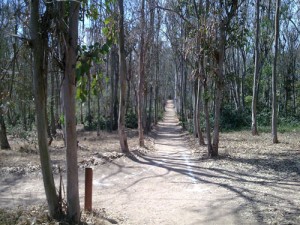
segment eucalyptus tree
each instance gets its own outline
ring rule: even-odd
[[[217,3],[212,4],[212,8],[219,12],[216,16],[217,19],[215,20],[216,26],[216,30],[215,43],[216,47],[213,52],[214,60],[216,64],[215,81],[215,87],[216,87],[215,91],[214,104],[215,104],[214,111],[214,123],[213,136],[212,151],[208,153],[212,157],[218,156],[220,124],[220,116],[221,110],[222,98],[224,87],[225,78],[224,69],[225,56],[226,46],[226,41],[229,36],[233,34],[230,33],[230,28],[233,29],[232,23],[236,14],[237,10],[239,6],[237,0],[233,0],[235,1],[225,2],[221,1]]]
[[[124,35],[124,9],[123,0],[118,0],[119,14],[118,22],[119,28],[119,62],[120,84],[120,98],[119,109],[118,128],[121,150],[126,153],[129,152],[126,133],[125,132],[125,122],[126,100],[126,71],[127,73],[126,66],[125,53],[124,42],[125,44]]]
[[[176,7],[163,9],[177,14],[177,19],[183,24],[186,35],[185,40],[191,37],[197,37],[197,34],[200,38],[198,42],[200,46],[198,46],[200,59],[197,66],[200,70],[200,78],[204,87],[204,109],[207,119],[208,125],[206,125],[207,131],[209,135],[206,136],[210,139],[210,129],[208,118],[209,118],[208,105],[209,94],[206,86],[209,79],[214,83],[214,93],[212,93],[214,102],[214,119],[213,140],[210,146],[210,140],[208,140],[208,152],[209,156],[214,157],[218,156],[219,139],[220,125],[221,107],[226,77],[224,72],[225,60],[225,53],[228,46],[232,43],[231,39],[236,40],[234,31],[236,30],[239,25],[239,21],[237,13],[238,9],[244,1],[239,2],[236,0],[232,1],[204,1],[187,3],[187,2],[176,3],[173,1],[169,1]],[[194,21],[200,21],[205,24],[201,29],[197,28],[197,22]],[[187,47],[188,46],[185,42],[182,46],[187,52],[190,51]],[[184,87],[186,83],[183,79],[180,87]],[[190,59],[186,57],[185,62],[190,63]],[[191,9],[192,9],[197,13],[192,13]],[[205,78],[205,74],[210,75]],[[193,41],[198,39],[194,38]]]
[[[71,1],[70,4],[69,11],[65,17],[65,21],[61,21],[67,24],[64,30],[64,40],[68,40],[65,42],[64,49],[65,58],[64,65],[65,65],[62,83],[62,94],[64,115],[65,127],[65,132],[67,168],[67,214],[68,220],[72,223],[79,223],[80,219],[79,191],[78,182],[77,149],[76,116],[75,102],[76,86],[76,66],[77,58],[78,36],[79,10],[80,6],[80,2],[76,1]]]
[[[43,40],[48,31],[48,30],[44,28],[48,25],[41,22],[40,4],[40,0],[31,0],[30,23],[30,41],[32,46],[33,52],[33,70],[34,92],[35,96],[36,116],[36,123],[38,135],[38,141],[41,165],[42,172],[44,185],[50,216],[55,218],[59,218],[60,214],[59,199],[57,194],[53,177],[52,169],[51,165],[47,139],[47,135],[46,104],[46,85],[45,80],[46,74],[44,56],[47,46],[44,45],[46,44]],[[49,16],[48,12],[50,11],[46,10],[43,16]]]
[[[278,143],[277,126],[278,109],[277,106],[277,90],[276,86],[277,80],[277,64],[278,52],[279,32],[280,11],[280,6],[281,2],[280,0],[277,0],[276,3],[275,25],[275,35],[274,54],[273,68],[272,75],[272,139],[273,143]]]
[[[8,141],[7,135],[6,126],[4,119],[3,112],[4,109],[1,108],[5,108],[4,107],[1,102],[0,100],[0,108],[1,106],[0,111],[0,148],[3,149],[10,149],[10,145]],[[0,97],[1,99],[1,95]]]
[[[255,66],[253,83],[253,87],[252,106],[252,123],[251,127],[252,131],[252,135],[258,135],[257,124],[257,106],[258,90],[259,70],[259,51],[260,31],[260,0],[256,0],[255,15],[255,22],[256,26],[255,31],[255,61],[254,66]]]
[[[1,2],[0,5],[0,75],[0,130],[0,145],[1,149],[11,149],[7,137],[7,133],[5,119],[5,114],[7,110],[7,102],[9,94],[8,90],[4,89],[7,83],[8,77],[8,73],[10,61],[10,57],[8,57],[10,54],[9,48],[9,44],[5,36],[8,32],[7,31],[11,25],[10,22],[10,18],[12,13],[8,3]]]
[[[141,5],[141,31],[140,42],[139,63],[139,73],[138,94],[138,120],[139,140],[139,146],[144,147],[144,123],[143,125],[144,110],[143,106],[145,89],[145,64],[146,50],[147,48],[145,42],[145,29],[146,25],[145,16],[145,0],[142,0]]]

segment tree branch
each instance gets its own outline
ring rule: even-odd
[[[155,8],[160,9],[166,11],[172,12],[177,14],[180,18],[186,22],[191,26],[195,28],[196,28],[191,22],[184,17],[184,15],[183,15],[179,12],[178,12],[173,9],[167,8],[157,5],[156,4]]]

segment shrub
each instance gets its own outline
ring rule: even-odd
[[[258,110],[257,117],[257,122],[259,126],[270,126],[271,122],[271,112],[269,108],[264,108],[263,110],[259,111]]]
[[[134,112],[130,110],[131,111],[128,111],[125,117],[125,123],[127,128],[129,128],[134,129],[138,127],[138,120],[137,116]]]
[[[96,119],[87,124],[84,125],[84,129],[87,131],[93,131],[97,130],[98,125],[101,131],[102,130],[107,130],[109,126],[110,122],[109,118],[106,118],[102,116],[101,115],[98,122],[98,119]]]
[[[229,107],[230,106],[226,106],[222,109],[221,114],[221,122],[220,120],[221,129],[228,130],[238,130],[243,128],[248,127],[251,125],[251,113],[249,109],[241,110],[234,110]]]

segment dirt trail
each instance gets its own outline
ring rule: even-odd
[[[151,225],[164,225],[221,224],[259,224],[259,219],[250,202],[243,193],[235,190],[226,179],[221,183],[213,178],[217,177],[212,171],[201,167],[201,161],[193,158],[176,117],[173,102],[168,100],[164,120],[158,124],[156,130],[155,151],[144,153],[135,150],[131,157],[123,157],[106,164],[94,167],[93,198],[93,209],[104,209],[113,223],[121,224],[140,225],[144,224]],[[0,207],[6,206],[11,207],[21,204],[34,204],[44,202],[45,198],[41,178],[23,177],[19,180],[6,178],[1,181],[0,194]],[[83,169],[79,173],[81,204],[83,208],[84,182]]]
[[[257,224],[256,219],[248,209],[242,209],[244,201],[239,195],[227,189],[226,186],[207,182],[201,178],[202,174],[208,176],[207,172],[197,167],[199,161],[192,158],[182,133],[175,114],[174,106],[172,101],[168,101],[163,122],[159,123],[157,129],[157,136],[155,144],[156,151],[151,154],[139,154],[131,160],[127,159],[124,167],[119,164],[112,165],[116,172],[104,175],[100,179],[96,179],[94,186],[96,196],[99,196],[95,204],[124,216],[124,223],[135,225],[147,224],[151,225],[158,224],[170,225],[199,224]]]

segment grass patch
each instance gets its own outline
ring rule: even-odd
[[[280,125],[277,127],[277,131],[280,133],[298,132],[300,132],[300,125],[293,125],[287,124],[285,125]],[[272,126],[259,126],[258,129],[259,132],[264,133],[271,133],[272,128],[270,127]]]
[[[36,205],[38,206],[33,206],[25,208],[21,206],[13,209],[0,209],[0,225],[36,225],[40,224],[53,225],[68,225],[70,224],[63,220],[61,221],[54,220],[50,218],[49,219],[47,207],[44,205]],[[96,224],[101,225],[116,224],[119,222],[116,220],[111,218],[111,216],[106,213],[104,209],[94,210],[92,213],[82,212],[81,217],[81,221],[80,225]]]

